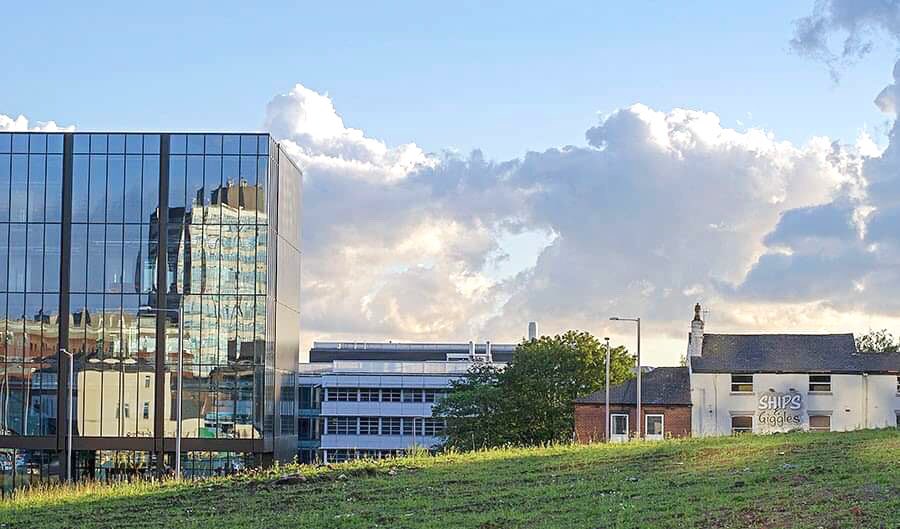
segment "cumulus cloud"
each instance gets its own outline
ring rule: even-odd
[[[61,127],[54,121],[49,121],[45,122],[39,121],[31,123],[24,115],[20,115],[14,118],[4,114],[0,114],[0,131],[25,131],[48,132],[70,132],[75,130],[74,126]]]
[[[426,154],[413,143],[391,148],[356,129],[346,127],[328,97],[297,84],[289,93],[277,96],[268,104],[265,125],[278,137],[304,170],[304,235],[303,296],[304,338],[334,336],[380,339],[395,338],[420,339],[456,335],[469,336],[480,309],[495,304],[486,271],[491,260],[501,255],[496,235],[502,224],[512,226],[513,191],[500,185],[507,166],[484,161],[475,153],[466,161]]]
[[[335,338],[440,340],[518,340],[528,320],[537,319],[546,333],[581,327],[625,338],[630,330],[607,326],[606,318],[615,313],[641,315],[648,325],[651,363],[673,363],[681,352],[692,303],[700,299],[712,306],[721,331],[752,321],[751,328],[791,330],[780,317],[792,303],[805,314],[856,287],[876,279],[872,276],[840,277],[840,267],[811,263],[840,287],[783,289],[786,276],[807,283],[792,259],[773,268],[768,262],[832,245],[830,259],[844,258],[840,266],[871,266],[869,253],[843,254],[846,240],[865,250],[860,234],[875,226],[867,222],[867,184],[861,176],[860,150],[815,137],[802,146],[778,140],[773,133],[758,129],[739,131],[722,126],[716,114],[686,109],[660,111],[638,104],[604,115],[586,134],[586,144],[531,152],[519,159],[493,163],[476,151],[467,156],[426,153],[412,143],[393,147],[345,125],[328,96],[298,85],[288,93],[275,97],[267,108],[266,125],[279,136],[304,169],[304,237],[303,294],[304,340]],[[511,233],[544,233],[525,266],[498,278],[489,271],[507,256],[503,238]],[[834,320],[820,326],[842,325]]]
[[[741,296],[770,302],[815,303],[826,304],[838,312],[875,315],[896,320],[900,313],[900,240],[897,234],[900,223],[900,130],[895,122],[888,138],[888,147],[882,151],[872,149],[864,137],[855,154],[848,152],[836,155],[835,161],[848,176],[847,182],[829,203],[785,212],[775,229],[764,238],[768,248],[736,291]],[[863,55],[873,46],[868,37],[880,32],[900,43],[900,3],[892,1],[854,2],[833,0],[817,3],[815,13],[799,22],[793,45],[825,60],[833,67],[836,61]],[[882,111],[897,116],[899,61],[894,67],[894,83],[884,88],[874,100]],[[843,51],[839,54],[830,51],[829,42],[836,34],[844,37]]]
[[[329,97],[298,84],[289,93],[278,95],[269,102],[266,109],[265,128],[278,137],[290,140],[293,155],[306,166],[319,168],[330,173],[343,173],[376,181],[394,180],[404,177],[417,166],[432,166],[436,162],[413,143],[403,145],[389,149],[382,141],[365,136],[361,130],[345,127],[342,119],[337,113]]]
[[[304,340],[322,338],[515,340],[522,335],[526,320],[538,319],[546,332],[582,327],[625,339],[627,331],[603,323],[613,313],[645,317],[651,362],[672,363],[681,351],[691,304],[699,299],[712,308],[710,328],[722,330],[835,331],[857,330],[900,322],[900,177],[900,155],[896,127],[885,150],[864,136],[854,145],[842,145],[820,137],[800,145],[778,140],[773,132],[757,129],[739,131],[722,126],[716,114],[688,109],[662,111],[637,104],[605,114],[585,134],[586,144],[549,149],[504,162],[489,161],[478,150],[468,155],[427,153],[413,143],[393,147],[345,124],[330,98],[298,84],[290,92],[275,97],[267,106],[266,127],[281,138],[305,170]],[[791,46],[796,52],[826,63],[834,75],[869,52],[879,34],[900,40],[898,1],[819,0],[810,16],[797,20]],[[894,82],[874,98],[881,110],[896,115],[900,93],[900,66],[895,66]],[[497,264],[509,259],[509,234],[535,241],[528,252],[516,251],[519,267],[503,267],[508,273],[496,276]]]

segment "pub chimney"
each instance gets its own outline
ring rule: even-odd
[[[701,315],[702,309],[700,303],[694,305],[694,316],[691,325],[691,329],[688,346],[688,357],[698,357],[702,356],[702,352],[704,332],[704,323]]]

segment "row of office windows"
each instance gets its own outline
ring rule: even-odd
[[[404,435],[437,436],[442,435],[446,427],[446,421],[440,418],[420,417],[368,417],[332,416],[322,418],[323,422],[322,430],[325,434],[346,435]]]
[[[366,388],[344,387],[336,387],[334,388],[325,388],[325,401],[356,402],[437,402],[446,395],[446,390],[439,389],[397,388]]]
[[[264,134],[170,134],[170,154],[186,154],[265,155],[269,153],[269,136]],[[87,133],[75,133],[73,139],[73,152],[92,154],[160,154],[160,134]],[[63,153],[64,134],[59,133],[42,134],[38,133],[14,133],[0,135],[0,153]]]
[[[170,139],[170,154],[176,154],[268,154],[268,136],[259,134],[171,134]],[[78,153],[103,154],[103,153],[122,154],[159,153],[160,143],[159,134],[123,134],[92,133],[88,134],[75,134],[73,141],[73,152]],[[27,140],[31,137],[31,152],[45,152],[37,150],[45,141],[47,152],[62,152],[62,135],[14,134],[12,140],[12,152],[29,152]],[[0,152],[10,152],[10,141],[0,140]]]
[[[170,154],[177,154],[268,154],[268,136],[257,134],[236,135],[232,134],[171,134],[170,139]],[[156,134],[134,134],[80,133],[73,136],[73,152],[93,154],[138,154],[145,153],[160,154],[160,136]],[[42,134],[28,133],[0,134],[0,153],[62,153],[64,136],[60,133]]]
[[[182,293],[218,293],[265,294],[267,271],[268,228],[252,226],[195,226],[189,226],[187,239],[182,240],[174,235],[169,236],[170,250],[177,250],[177,261],[169,263],[166,291]],[[152,292],[156,290],[156,273],[159,238],[156,225],[131,225],[113,224],[103,225],[73,224],[71,230],[71,290],[77,292],[106,293],[123,292]],[[0,243],[9,242],[0,253],[0,285],[8,283],[10,291],[58,292],[60,226],[55,224],[9,224],[0,224]]]
[[[747,374],[741,375],[735,374],[731,374],[731,393],[753,393],[754,389],[753,374]],[[831,375],[816,375],[810,374],[808,382],[808,392],[815,393],[830,393],[832,390],[832,379]],[[897,393],[900,394],[900,375],[897,378]]]
[[[398,457],[405,455],[405,451],[401,449],[384,450],[370,449],[326,449],[322,451],[322,461],[326,463],[337,463],[351,460],[362,459],[380,459]]]

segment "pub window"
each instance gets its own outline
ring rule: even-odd
[[[144,379],[144,388],[150,388],[151,380],[151,379],[150,375],[146,375]],[[897,378],[900,379],[900,377]]]
[[[145,401],[143,404],[142,415],[143,419],[149,419],[149,401]]]
[[[737,434],[752,433],[753,421],[752,416],[735,415],[731,417],[731,430],[733,435]]]
[[[898,428],[900,428],[900,411],[897,411],[895,414],[895,426]]]
[[[831,431],[831,417],[828,415],[809,415],[809,427],[810,431],[822,431],[826,432]]]
[[[731,374],[731,391],[737,393],[753,393],[753,375],[741,375]]]
[[[897,393],[900,394],[900,376],[897,376]]]
[[[809,375],[809,392],[831,392],[831,375]]]

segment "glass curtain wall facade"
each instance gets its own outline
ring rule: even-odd
[[[183,344],[181,427],[184,465],[193,475],[208,467],[220,472],[277,459],[288,460],[295,454],[294,377],[299,359],[300,171],[267,134],[202,134],[0,133],[0,324],[5,336],[0,353],[0,475],[44,480],[64,474],[68,362],[60,347],[75,354],[74,397],[75,474],[93,477],[128,476],[174,466],[179,343]],[[279,282],[278,267],[287,271]]]

